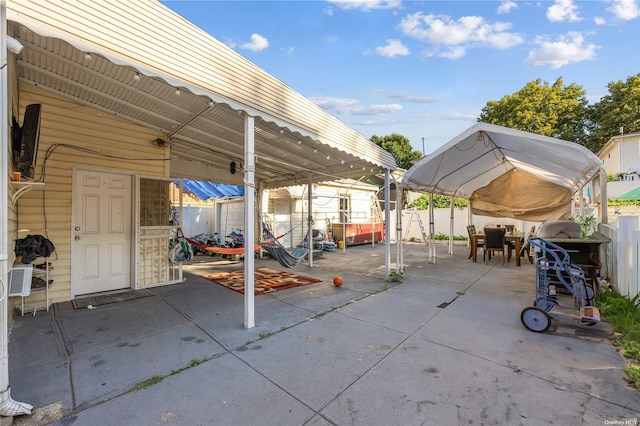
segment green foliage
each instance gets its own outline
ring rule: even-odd
[[[433,236],[435,240],[442,241],[449,240],[449,235],[447,234],[441,233],[437,233]],[[453,239],[455,241],[464,241],[468,240],[468,236],[455,236],[454,234]]]
[[[580,143],[584,143],[586,138],[585,125],[588,104],[585,91],[581,86],[574,84],[565,85],[560,76],[552,85],[547,82],[542,83],[540,79],[527,83],[524,88],[510,95],[505,96],[499,101],[489,101],[482,110],[478,121],[499,125],[542,135]]]
[[[419,151],[413,150],[409,140],[405,137],[399,134],[394,133],[391,135],[380,137],[373,135],[370,140],[390,153],[396,160],[397,166],[404,169],[409,169],[412,165],[412,160],[414,160],[421,157],[422,155]]]
[[[580,226],[582,233],[583,238],[586,238],[590,231],[595,231],[596,225],[597,225],[597,221],[596,217],[592,215],[583,217],[576,215],[573,220]]]
[[[619,129],[623,127],[626,134],[640,131],[640,73],[634,76],[629,76],[626,81],[609,82],[607,86],[609,93],[601,98],[601,100],[588,108],[588,119],[586,125],[589,135],[586,146],[594,152],[598,152],[610,138],[620,133]]]
[[[631,365],[629,366],[623,370],[628,376],[631,380],[632,379],[636,384],[637,387],[640,382],[640,365]]]
[[[402,270],[391,269],[390,274],[390,278],[392,282],[401,282],[403,279],[404,271]]]
[[[640,359],[640,309],[638,295],[631,299],[622,295],[605,285],[603,291],[597,294],[596,299],[596,306],[598,306],[602,319],[612,325],[614,329],[618,334],[616,342],[623,350],[625,358],[630,359],[632,364],[625,368],[624,372],[635,382],[636,386],[640,385],[640,365],[637,364]]]
[[[159,376],[153,376],[153,377],[144,381],[134,384],[129,390],[129,392],[144,389],[161,382],[164,378],[165,377]]]
[[[451,197],[449,196],[434,194],[433,197],[434,208],[450,208],[450,203]],[[429,205],[429,194],[422,194],[419,198],[414,201],[410,207],[415,207],[419,210],[427,210]],[[461,198],[454,198],[454,205],[456,208],[463,209],[468,206],[468,200]]]
[[[633,206],[640,207],[640,200],[630,200],[612,199],[608,199],[607,202],[608,207],[612,207],[627,206]]]

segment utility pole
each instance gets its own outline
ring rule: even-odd
[[[425,147],[424,143],[425,139],[426,138],[422,137],[422,147],[423,157],[425,154]]]

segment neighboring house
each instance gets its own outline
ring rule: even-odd
[[[329,177],[359,179],[364,172],[388,174],[395,169],[394,157],[337,119],[156,1],[116,3],[58,0],[53,8],[46,3],[17,0],[7,3],[7,36],[24,47],[9,54],[7,65],[0,70],[9,83],[0,90],[9,116],[0,118],[11,124],[11,131],[35,129],[30,140],[35,154],[21,162],[25,141],[17,134],[11,144],[16,161],[9,161],[9,169],[2,183],[2,194],[9,200],[7,215],[2,218],[8,255],[0,263],[10,269],[14,261],[14,241],[31,233],[46,236],[56,245],[50,277],[53,281],[48,301],[42,292],[31,294],[26,301],[31,308],[112,290],[137,289],[181,282],[181,269],[167,260],[168,245],[177,225],[171,218],[171,183],[178,177],[233,184],[260,191],[297,183],[322,182]],[[6,177],[21,169],[23,182],[6,182]],[[27,115],[28,105],[40,105],[39,114]]]
[[[613,199],[634,189],[640,187],[640,132],[623,134],[612,137],[596,155],[604,162],[606,172],[609,177],[614,179],[608,182],[607,189],[607,198]]]
[[[344,179],[331,182],[325,182],[314,185],[311,210],[313,219],[313,229],[321,231],[327,238],[340,238],[345,232],[345,227],[352,228],[357,232],[364,227],[368,233],[370,225],[382,223],[382,214],[377,196],[380,190],[377,186],[348,179]],[[285,247],[294,247],[302,244],[307,235],[308,227],[306,220],[309,213],[307,185],[299,185],[268,191],[262,204],[263,212],[262,217],[275,236],[285,235],[280,241]],[[353,244],[363,241],[368,241],[372,239],[369,235],[363,236],[361,240],[352,234],[345,234],[352,237],[347,243]],[[383,236],[379,232],[375,238],[376,242],[381,241]]]

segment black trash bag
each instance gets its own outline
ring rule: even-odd
[[[39,257],[47,257],[51,255],[55,249],[55,247],[51,241],[41,235],[27,235],[26,238],[16,240],[14,251],[17,256],[21,256],[22,258],[21,262],[24,264],[29,264]]]

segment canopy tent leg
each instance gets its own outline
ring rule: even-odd
[[[431,263],[436,264],[435,235],[434,211],[433,202],[433,193],[429,193],[429,220],[430,238],[429,253],[429,257],[428,261]]]
[[[385,183],[384,181],[385,189],[385,193],[384,191],[385,199],[385,219],[384,227],[385,249],[385,277],[389,277],[391,273],[390,262],[391,264],[390,251],[390,184],[390,173],[389,169],[385,169]],[[397,272],[402,272],[399,268]],[[376,240],[373,237],[372,240]]]
[[[453,256],[453,248],[454,226],[454,196],[450,196],[450,224],[449,245],[448,254]]]
[[[307,193],[308,199],[308,216],[307,221],[308,225],[307,236],[307,241],[309,246],[308,259],[308,263],[309,267],[313,268],[313,251],[314,247],[313,234],[313,215],[312,211],[313,191],[313,182],[312,175],[313,174],[309,173],[308,178],[308,189]]]
[[[398,183],[399,182],[395,181],[396,185],[396,270],[400,271],[404,271],[403,256],[402,226],[402,196],[404,189],[399,187]]]

